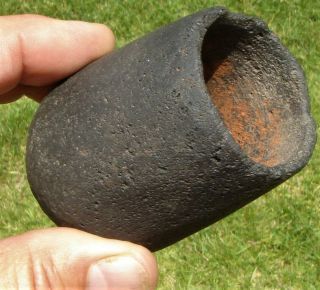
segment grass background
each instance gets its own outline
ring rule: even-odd
[[[172,246],[157,253],[160,269],[160,289],[320,289],[320,169],[320,152],[318,144],[313,157],[307,168],[292,179],[266,195],[216,224]],[[320,120],[320,102],[317,94],[320,90],[320,1],[296,0],[241,0],[210,1],[200,0],[188,1],[174,0],[112,0],[108,1],[80,0],[55,1],[50,0],[5,0],[0,4],[0,14],[35,13],[66,19],[77,19],[104,23],[110,26],[116,34],[118,46],[122,46],[128,42],[160,26],[203,8],[218,5],[226,6],[231,10],[261,17],[267,22],[269,26],[296,57],[304,69],[308,80],[313,114],[318,124]],[[23,99],[13,104],[0,106],[0,238],[16,234],[32,229],[53,226],[39,208],[28,187],[24,166],[24,155],[27,130],[37,105],[29,100]]]

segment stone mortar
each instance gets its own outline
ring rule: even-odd
[[[261,20],[229,12],[221,7],[199,12],[168,25],[92,63],[70,78],[57,88],[43,101],[31,125],[26,155],[28,179],[32,190],[44,211],[57,225],[72,227],[105,237],[126,240],[143,245],[154,251],[174,243],[215,222],[245,205],[284,181],[304,167],[309,159],[315,144],[315,126],[310,114],[308,95],[302,70],[287,50]]]

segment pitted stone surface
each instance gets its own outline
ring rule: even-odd
[[[27,171],[31,189],[45,212],[57,225],[73,227],[106,237],[132,241],[154,250],[163,248],[213,223],[265,193],[297,172],[307,163],[315,142],[314,124],[310,116],[308,97],[303,74],[294,59],[260,20],[231,13],[220,7],[199,12],[160,29],[94,62],[73,76],[52,92],[41,105],[31,125],[27,151]]]

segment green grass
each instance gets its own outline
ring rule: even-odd
[[[161,273],[159,289],[193,289],[197,290],[218,289],[320,289],[320,169],[320,152],[318,144],[309,165],[300,173],[280,187],[216,224],[172,246],[157,253]],[[320,120],[320,101],[317,94],[320,90],[320,1],[302,0],[281,0],[277,1],[255,0],[237,0],[214,1],[196,0],[192,1],[130,0],[125,1],[117,0],[106,1],[84,0],[55,1],[51,0],[5,0],[0,7],[0,14],[37,13],[67,19],[78,19],[106,23],[114,30],[120,46],[164,24],[206,7],[217,5],[228,6],[232,11],[241,12],[262,17],[279,36],[283,42],[296,57],[304,69],[308,80],[312,106],[312,112],[318,124]],[[52,224],[39,208],[28,187],[24,167],[24,155],[27,130],[37,105],[25,99],[13,104],[0,106],[0,236],[4,237],[20,233],[31,229],[52,226]]]

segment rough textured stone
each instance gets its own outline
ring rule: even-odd
[[[52,92],[41,105],[31,125],[27,151],[27,171],[31,189],[45,212],[59,225],[73,227],[106,237],[127,240],[144,245],[152,250],[161,249],[217,221],[263,194],[293,175],[307,163],[315,144],[315,127],[310,115],[307,91],[302,71],[294,59],[260,20],[231,13],[219,7],[194,14],[162,28],[94,62],[73,76]]]

